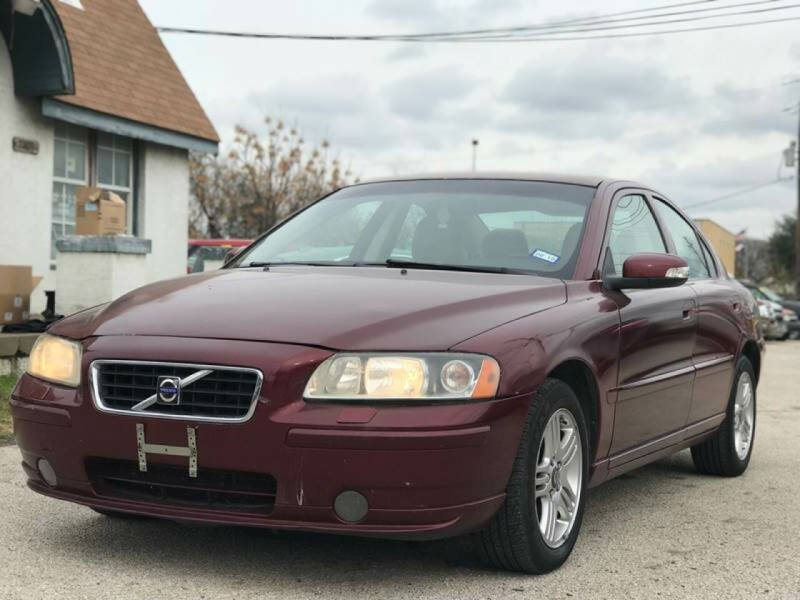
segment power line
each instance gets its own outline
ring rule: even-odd
[[[158,27],[162,33],[177,33],[258,39],[289,40],[343,41],[437,42],[484,42],[566,41],[658,35],[749,26],[798,20],[800,17],[788,17],[780,19],[747,21],[693,28],[588,36],[554,37],[569,33],[583,33],[647,27],[750,15],[800,8],[800,4],[754,9],[655,21],[661,17],[714,10],[718,11],[763,4],[771,4],[780,0],[761,0],[754,2],[642,17],[602,21],[607,15],[590,18],[576,19],[554,24],[490,30],[476,30],[459,32],[412,34],[351,35],[254,33],[192,28]],[[603,23],[626,21],[650,18],[649,22],[618,25],[599,25]],[[587,26],[570,29],[564,29],[568,24],[582,24]],[[522,32],[534,32],[529,35],[509,35]],[[478,31],[494,35],[474,35]],[[708,3],[715,0],[702,0]],[[612,13],[616,16],[625,13]]]
[[[589,36],[555,37],[546,37],[527,39],[507,39],[487,40],[483,43],[534,42],[549,42],[612,39],[653,36],[727,29],[768,24],[784,23],[792,21],[800,20],[800,16],[796,17],[788,17],[777,19],[754,21],[732,24],[708,26],[693,28],[676,29],[647,32],[612,34]],[[478,42],[481,40],[473,40]]]
[[[593,24],[583,28],[565,29],[561,31],[548,31],[541,33],[535,33],[531,35],[484,37],[470,37],[456,38],[460,41],[481,39],[486,40],[494,39],[515,40],[530,40],[545,36],[551,36],[569,33],[578,33],[627,29],[684,23],[692,23],[698,21],[756,14],[800,8],[800,4],[781,6],[723,13],[671,19],[641,23],[626,24],[597,27]],[[771,3],[779,0],[761,0],[732,6],[724,8],[734,8]],[[666,14],[645,18],[654,19],[670,15]],[[675,15],[680,15],[686,13],[671,13]],[[685,11],[689,13],[698,11]]]
[[[400,37],[438,37],[485,34],[506,32],[510,33],[520,31],[544,28],[560,27],[589,22],[600,22],[599,19],[603,19],[663,10],[716,2],[718,0],[696,0],[688,2],[684,2],[654,7],[591,16],[581,17],[560,21],[556,21],[548,23],[511,27],[469,30],[416,34],[410,34],[400,35]]]
[[[758,184],[721,196],[708,200],[688,205],[683,207],[684,210],[694,209],[701,206],[705,206],[754,191],[779,183],[790,181],[794,178],[791,177],[787,178],[778,178],[762,183]]]
[[[396,41],[408,38],[420,39],[470,35],[505,33],[534,30],[558,28],[582,23],[601,22],[600,19],[636,14],[716,2],[718,0],[696,0],[692,1],[647,8],[575,18],[547,23],[510,27],[422,33],[412,34],[341,35],[291,34],[255,33],[172,27],[157,27],[158,31],[168,33],[185,33],[190,34],[256,38],[267,39],[299,39],[361,41]]]

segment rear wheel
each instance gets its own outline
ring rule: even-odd
[[[540,387],[531,404],[504,503],[487,527],[475,535],[476,546],[483,559],[493,565],[504,569],[532,573],[544,573],[559,567],[569,556],[579,533],[584,507],[589,455],[587,430],[581,405],[571,388],[560,380],[548,379]]]
[[[691,448],[693,462],[700,473],[728,476],[738,476],[746,470],[751,456],[755,432],[756,414],[756,395],[755,378],[752,366],[747,358],[741,357],[738,362],[725,420],[713,437]]]

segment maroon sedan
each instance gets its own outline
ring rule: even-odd
[[[689,447],[699,472],[734,477],[746,470],[752,449],[761,351],[751,295],[728,275],[696,226],[662,195],[637,183],[598,178],[521,175],[444,175],[363,183],[339,190],[290,218],[257,240],[222,270],[155,283],[61,321],[40,338],[12,398],[16,434],[30,488],[42,494],[83,504],[109,515],[139,514],[191,521],[413,539],[433,539],[469,533],[486,559],[502,568],[539,573],[558,567],[570,554],[579,532],[588,489],[622,473]]]

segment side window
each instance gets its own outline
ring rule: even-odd
[[[717,277],[718,273],[715,264],[715,262],[706,244],[701,241],[701,246],[704,257],[710,273],[712,277]]]
[[[702,279],[711,277],[700,241],[692,226],[676,211],[664,201],[657,199],[659,211],[667,228],[670,232],[676,247],[677,254],[686,261],[689,267],[689,279]]]
[[[637,253],[650,252],[665,253],[667,249],[655,219],[643,196],[639,195],[627,195],[618,200],[614,209],[612,222],[605,259],[604,269],[606,273],[622,274],[623,263],[629,257]]]

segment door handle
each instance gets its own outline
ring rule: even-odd
[[[682,308],[682,320],[689,320],[693,318],[695,312],[696,306],[694,301],[689,301],[684,304]]]

